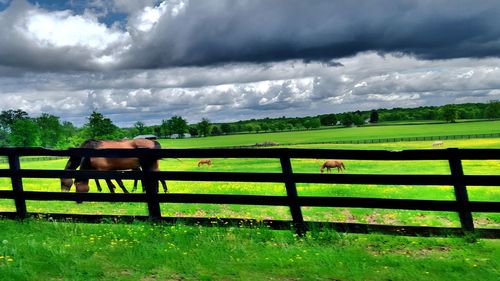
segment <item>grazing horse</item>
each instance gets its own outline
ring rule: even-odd
[[[432,144],[433,148],[435,146],[441,146],[445,143],[442,141],[437,141]]]
[[[322,165],[320,169],[320,172],[323,173],[325,168],[326,168],[328,173],[330,173],[331,172],[331,168],[337,168],[337,169],[339,173],[345,170],[345,166],[343,162],[339,160],[326,160]]]
[[[201,165],[205,164],[209,166],[213,165],[212,164],[212,161],[209,159],[203,159],[198,162],[198,167],[203,166]]]
[[[76,170],[79,166],[81,170],[96,170],[101,171],[124,170],[138,170],[141,168],[152,171],[159,171],[159,160],[154,161],[152,164],[147,165],[139,160],[139,158],[117,158],[95,157],[85,157],[71,156],[65,167],[65,170]],[[106,149],[135,149],[140,148],[159,149],[161,148],[160,144],[156,141],[144,139],[135,139],[131,140],[114,141],[102,140],[88,140],[81,144],[79,148]],[[76,178],[75,181],[76,192],[88,192],[89,188],[88,183],[88,178]],[[69,191],[73,183],[73,179],[61,179],[61,191]],[[128,192],[120,179],[116,179],[117,183],[123,190],[126,194]],[[111,192],[114,192],[114,186],[109,179],[105,179]],[[165,193],[169,191],[164,180],[159,180],[162,184]],[[154,187],[157,188],[156,182]]]

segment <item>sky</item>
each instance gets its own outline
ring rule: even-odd
[[[173,0],[165,1],[143,0],[39,1],[29,0],[0,0],[0,110],[21,109],[36,117],[43,113],[53,114],[78,126],[83,125],[92,111],[96,110],[123,128],[140,121],[150,126],[177,115],[194,124],[207,117],[211,122],[225,122],[270,117],[295,117],[383,108],[431,106],[453,103],[500,101],[500,1],[496,0],[323,0]]]

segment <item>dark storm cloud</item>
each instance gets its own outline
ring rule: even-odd
[[[373,51],[384,53],[407,53],[423,59],[445,59],[463,57],[500,57],[500,1],[395,1],[391,0],[377,1],[321,1],[283,0],[269,1],[265,0],[237,1],[228,0],[214,1],[195,0],[187,2],[182,11],[175,16],[165,13],[150,32],[137,37],[125,65],[143,68],[194,65],[206,65],[236,62],[267,62],[293,59],[316,60],[328,60],[354,55],[360,52]]]

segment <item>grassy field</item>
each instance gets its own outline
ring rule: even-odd
[[[170,148],[194,148],[236,146],[254,145],[260,143],[271,141],[283,144],[292,144],[352,140],[363,140],[395,138],[464,135],[485,134],[500,133],[500,121],[493,121],[456,123],[415,125],[373,126],[353,128],[338,128],[322,130],[285,132],[252,134],[243,134],[224,136],[220,136],[201,138],[177,139],[165,139],[159,140],[163,147]]]
[[[500,264],[500,244],[498,240],[483,239],[471,244],[462,238],[430,238],[343,234],[327,231],[309,233],[307,237],[298,238],[289,231],[277,231],[264,228],[248,229],[235,227],[217,228],[176,225],[172,226],[137,223],[129,225],[111,224],[71,224],[29,220],[24,223],[0,220],[0,279],[12,281],[21,280],[31,281],[46,280],[134,280],[383,280],[498,280]]]
[[[306,220],[370,223],[380,223],[398,225],[459,226],[457,215],[451,212],[433,212],[377,209],[303,207]],[[380,198],[454,200],[454,195],[452,186],[417,186],[333,184],[297,184],[299,195],[306,196],[327,196]],[[163,216],[227,217],[265,219],[291,219],[288,207],[202,204],[184,204],[166,203],[161,206]],[[246,159],[224,158],[213,160],[212,167],[197,167],[197,159],[163,159],[160,165],[162,170],[177,171],[263,172],[281,172],[279,159]],[[258,195],[286,195],[284,185],[277,183],[200,182],[167,181],[171,193],[241,194]],[[450,174],[447,161],[371,161],[345,160],[348,173],[355,174]],[[136,215],[147,215],[146,205],[141,203],[107,203],[91,202],[79,205],[72,202],[51,202],[27,201],[28,211],[37,212]],[[464,161],[463,165],[465,174],[500,174],[500,161]],[[470,186],[468,190],[470,199],[476,201],[500,201],[500,194],[496,188]],[[59,191],[59,181],[55,179],[24,179],[24,190],[35,191]],[[304,173],[318,173],[322,161],[315,159],[292,159],[293,172]],[[500,139],[476,139],[472,140],[456,140],[445,143],[456,147],[500,147]],[[415,149],[428,146],[430,142],[404,142],[383,144],[361,145],[365,149]],[[22,168],[43,169],[63,169],[66,159],[59,160],[22,162]],[[500,227],[500,216],[496,214],[478,213],[473,215],[477,227]],[[302,145],[296,147],[333,148],[358,148],[360,145]],[[12,200],[0,200],[0,211],[14,211],[14,206]],[[0,182],[0,189],[10,190],[10,180],[3,178]],[[131,189],[132,181],[126,181],[127,188]],[[92,181],[90,191],[97,191]],[[0,168],[8,165],[0,163]]]
[[[104,224],[100,225],[55,223],[33,220],[22,223],[1,220],[0,225],[3,250],[0,254],[0,276],[6,280],[179,280],[249,280],[253,279],[282,280],[455,280],[462,278],[477,280],[497,280],[499,275],[500,242],[496,240],[481,240],[475,243],[464,243],[464,238],[417,238],[370,235],[341,234],[328,231],[310,232],[306,238],[295,238],[292,231],[273,231],[261,227],[256,229],[191,227],[182,225],[170,226],[135,223],[131,225]],[[496,132],[499,122],[477,122],[477,123],[395,126],[388,127],[385,135],[374,130],[381,127],[338,129],[302,132],[295,139],[291,133],[240,135],[183,140],[162,141],[165,147],[209,147],[232,145],[236,142],[251,144],[264,141],[314,142],[320,136],[333,138],[337,136],[347,139],[367,139],[376,135],[381,138],[401,132],[410,136],[429,134],[466,134]],[[309,208],[303,207],[305,220],[367,223],[376,224],[460,227],[456,213],[352,208]],[[298,184],[298,195],[454,200],[453,188],[449,186],[410,186],[334,184]],[[291,219],[288,208],[281,207],[199,204],[168,204],[161,205],[163,216],[227,217],[265,219]],[[212,167],[197,167],[197,159],[163,159],[160,164],[163,171],[280,172],[279,159],[244,159],[222,158],[213,160]],[[167,181],[171,193],[286,195],[283,184],[267,183],[200,182]],[[364,161],[345,160],[348,174],[449,174],[448,162],[439,161]],[[27,209],[32,212],[136,215],[147,215],[146,203],[105,203],[43,202],[27,201]],[[344,149],[382,149],[386,150],[433,149],[431,141],[339,145],[325,144],[289,146],[300,148]],[[470,139],[466,140],[447,140],[442,148],[500,148],[500,139]],[[463,161],[465,174],[500,174],[500,161]],[[469,199],[476,201],[500,201],[500,193],[497,187],[469,186]],[[60,191],[57,179],[23,179],[24,189],[36,191]],[[318,173],[322,161],[314,159],[292,159],[294,173]],[[500,214],[474,213],[475,226],[479,228],[500,228]],[[42,161],[22,161],[21,168],[44,169],[63,169],[66,159]],[[13,200],[0,200],[0,211],[15,211]],[[0,190],[10,190],[10,180],[0,177]],[[471,124],[475,125],[475,131],[458,132],[457,127],[467,125],[460,130],[472,130]],[[125,181],[131,190],[132,181]],[[90,191],[97,192],[93,183]],[[0,164],[0,168],[6,168],[8,164]]]

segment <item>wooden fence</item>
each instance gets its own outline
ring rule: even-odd
[[[85,149],[51,150],[36,148],[0,148],[0,154],[9,157],[9,169],[0,169],[0,177],[11,178],[12,190],[0,190],[0,198],[14,199],[17,212],[2,212],[0,216],[9,217],[25,218],[31,215],[40,216],[45,214],[29,213],[26,207],[26,200],[90,201],[101,202],[140,202],[147,203],[149,216],[119,216],[47,214],[54,218],[69,218],[73,220],[93,221],[105,218],[124,221],[135,219],[148,219],[172,222],[180,221],[191,223],[231,225],[257,222],[253,219],[244,220],[229,218],[194,218],[162,217],[159,203],[192,203],[288,206],[293,220],[266,220],[258,222],[273,228],[282,229],[293,227],[298,234],[304,234],[307,230],[317,227],[325,227],[343,231],[363,233],[378,232],[411,235],[429,235],[473,233],[480,237],[500,238],[500,229],[476,229],[473,220],[473,212],[500,213],[500,202],[469,201],[466,186],[483,186],[487,188],[500,188],[500,175],[463,175],[462,160],[500,160],[500,149],[448,149],[393,151],[298,149],[279,148],[275,149],[164,149],[160,150],[138,149],[105,149],[99,150]],[[274,158],[280,160],[282,173],[205,172],[167,171],[156,172],[146,171],[115,171],[109,172],[21,169],[20,160],[22,156],[51,156],[66,157],[71,156],[114,157],[138,157],[145,161],[152,161],[159,158]],[[458,212],[461,228],[439,227],[401,226],[305,221],[301,211],[302,206],[326,207],[371,208]],[[321,174],[293,173],[291,159],[325,159],[390,160],[448,160],[451,173],[447,175],[353,174]],[[429,200],[299,196],[296,187],[297,183],[373,184],[382,185],[448,185],[454,187],[455,200]],[[42,192],[23,191],[23,178],[73,178],[77,176],[104,179],[142,179],[146,189],[146,193],[134,194]],[[155,191],[154,184],[159,177],[171,181],[217,181],[240,182],[268,182],[283,183],[286,190],[286,196],[243,195],[159,193]]]

